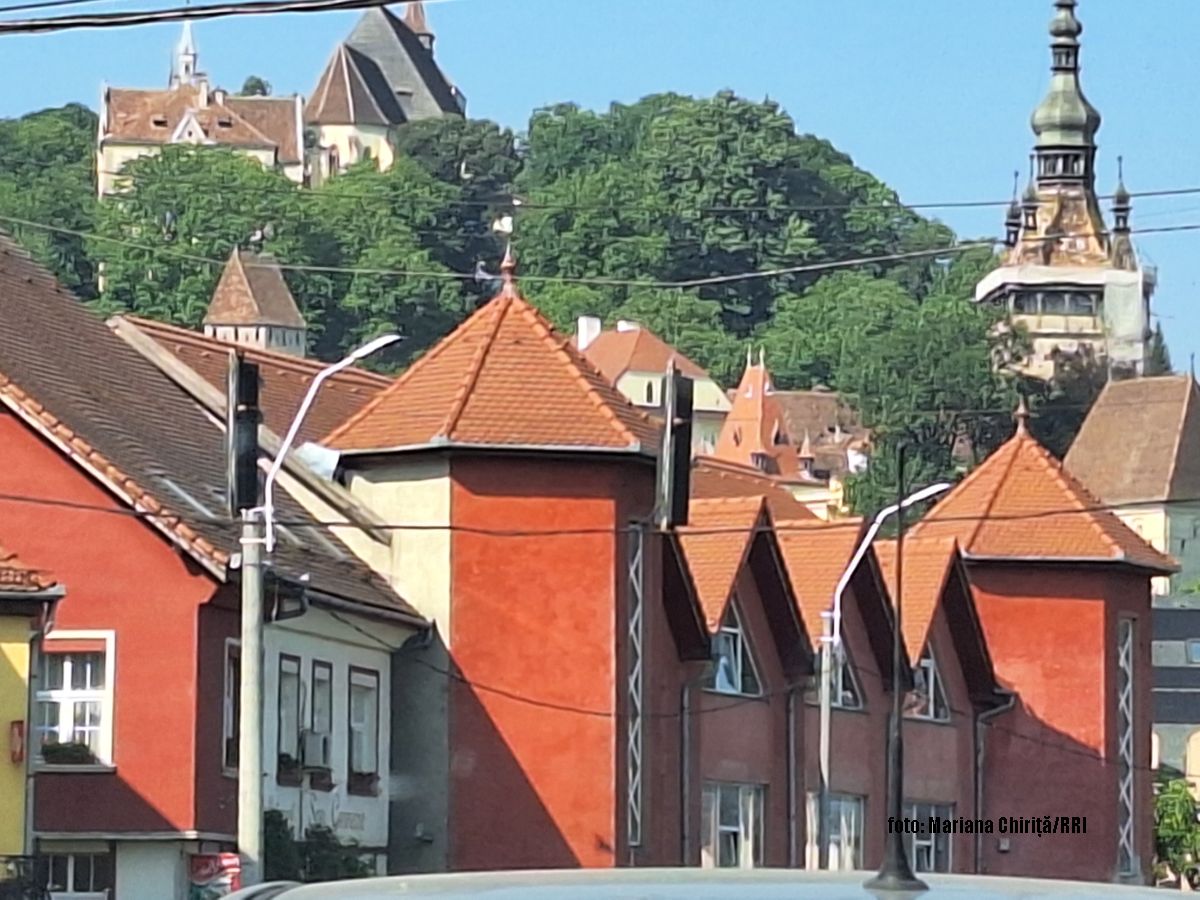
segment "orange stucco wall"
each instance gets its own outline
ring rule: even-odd
[[[114,771],[101,773],[44,773],[38,776],[35,823],[38,830],[104,832],[189,830],[194,828],[197,608],[213,591],[213,583],[149,526],[130,516],[31,503],[0,501],[5,543],[29,565],[49,571],[68,591],[57,612],[57,629],[102,629],[116,632],[113,753]],[[10,414],[0,412],[0,440],[6,465],[0,466],[0,493],[66,501],[117,511],[125,509],[76,466]]]
[[[1150,597],[1148,577],[1095,569],[977,565],[971,567],[971,578],[992,657],[1001,683],[1019,693],[1021,702],[1015,710],[996,719],[986,734],[985,815],[990,816],[1087,816],[1087,834],[1062,836],[1010,835],[1006,850],[999,834],[984,842],[984,870],[990,873],[1102,880],[1117,879],[1116,623],[1122,614],[1136,618],[1135,688],[1135,764],[1148,767],[1151,723],[1150,686]],[[1152,803],[1148,774],[1143,770],[1135,782],[1136,834],[1145,874],[1151,862]]]
[[[619,865],[624,863],[623,730],[618,723],[622,682],[617,648],[624,639],[624,536],[614,533],[630,516],[649,512],[653,471],[623,463],[507,459],[459,458],[452,462],[452,658],[461,676],[452,688],[450,780],[451,868],[466,869]],[[575,532],[556,536],[514,536],[480,533],[479,529],[532,529]],[[620,504],[643,501],[640,510]]]

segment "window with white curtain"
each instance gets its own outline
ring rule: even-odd
[[[737,610],[737,600],[736,595],[731,602],[719,629],[713,640],[713,657],[711,673],[705,687],[720,693],[755,696],[761,694],[761,684],[756,672],[750,647]]]
[[[762,866],[764,790],[763,786],[725,783],[709,783],[704,786],[702,797],[701,866],[707,868],[751,868]]]
[[[278,686],[278,754],[281,765],[288,764],[295,766],[299,760],[299,742],[301,707],[301,660],[297,657],[280,654],[279,659]]]
[[[350,693],[349,716],[350,746],[349,760],[351,774],[367,775],[378,774],[379,714],[379,676],[377,672],[352,667],[350,671]]]
[[[829,858],[829,867],[834,870],[854,870],[862,868],[864,798],[856,795],[832,793],[830,797]],[[806,867],[816,869],[819,863],[820,799],[818,793],[812,792],[807,795],[807,828]]]

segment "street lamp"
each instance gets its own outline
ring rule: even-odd
[[[283,440],[279,450],[268,471],[264,487],[264,499],[262,514],[265,525],[265,546],[268,553],[274,550],[274,517],[273,494],[274,484],[302,423],[325,380],[385,347],[401,340],[401,336],[396,334],[385,334],[359,347],[342,360],[321,370],[313,380]]]
[[[921,489],[880,511],[863,537],[836,585],[831,609],[822,613],[825,632],[822,636],[819,733],[819,814],[818,867],[823,870],[829,869],[829,831],[831,810],[830,785],[831,722],[833,666],[836,660],[840,665],[841,643],[842,599],[851,579],[886,520],[911,506],[950,490],[953,484],[942,482]],[[903,467],[903,451],[901,451],[901,471]]]
[[[263,506],[245,510],[242,521],[240,653],[237,842],[243,861],[242,883],[247,886],[260,883],[263,872],[263,784],[262,733],[263,601],[264,595],[263,554],[272,552],[274,545],[274,518],[273,489],[279,472],[321,385],[331,376],[400,339],[397,334],[387,334],[370,341],[339,362],[322,369],[313,380],[268,471],[264,486]]]

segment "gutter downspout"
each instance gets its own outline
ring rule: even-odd
[[[680,755],[681,777],[681,866],[689,866],[690,834],[690,812],[691,768],[690,761],[691,749],[690,722],[692,682],[690,679],[684,682],[681,692],[680,721],[681,733]]]
[[[1013,709],[1017,698],[1015,693],[1007,691],[999,691],[1006,699],[998,706],[981,712],[976,715],[975,730],[975,748],[976,752],[975,769],[975,818],[983,818],[985,745],[984,732],[987,721]],[[983,834],[977,833],[975,837],[975,875],[983,874]]]

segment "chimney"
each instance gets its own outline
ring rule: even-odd
[[[598,337],[602,330],[602,323],[599,317],[592,316],[580,316],[577,321],[577,329],[576,338],[578,350],[583,351]]]
[[[227,94],[225,90],[217,87],[212,93],[213,101],[217,106],[224,106]]]
[[[616,328],[617,332],[627,332],[639,330],[640,326],[635,322],[624,320],[618,320]]]
[[[209,83],[206,75],[197,75],[198,106],[202,109],[208,107],[209,103]]]

